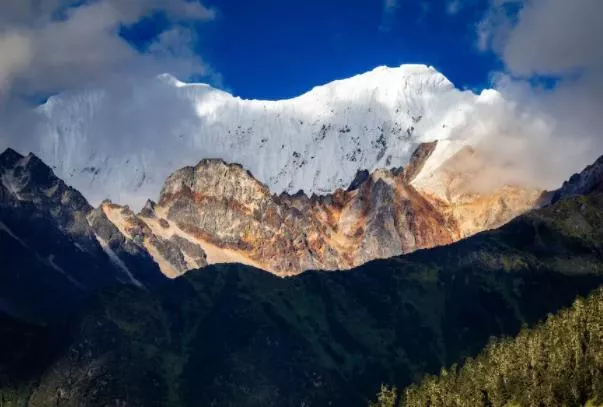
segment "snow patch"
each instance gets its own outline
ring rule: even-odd
[[[58,183],[53,186],[49,188],[45,189],[41,189],[44,194],[49,198],[53,197],[56,192],[57,192],[59,185]]]

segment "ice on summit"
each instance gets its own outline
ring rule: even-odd
[[[157,198],[163,183],[171,172],[186,165],[193,165],[204,158],[221,158],[228,162],[240,163],[275,193],[304,191],[308,194],[324,194],[349,185],[358,170],[404,166],[419,143],[437,140],[450,140],[446,145],[458,146],[475,136],[476,111],[504,101],[489,90],[480,95],[456,89],[446,77],[431,67],[420,65],[403,65],[395,68],[380,67],[366,73],[320,86],[296,98],[277,101],[245,100],[205,84],[186,84],[167,74],[149,81],[59,95],[50,99],[39,111],[43,118],[38,134],[30,149],[53,166],[57,174],[83,193],[94,205],[106,198],[140,209],[148,198]],[[438,151],[437,157],[447,157],[446,151]]]

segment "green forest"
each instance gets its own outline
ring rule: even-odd
[[[545,322],[531,329],[524,327],[515,338],[492,339],[483,352],[474,358],[468,358],[461,368],[455,365],[441,371],[439,376],[427,376],[419,385],[412,385],[402,392],[393,387],[383,386],[375,402],[371,403],[370,407],[481,406],[603,406],[603,287],[584,299],[578,298],[571,308],[549,316]]]

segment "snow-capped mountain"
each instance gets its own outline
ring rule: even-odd
[[[497,109],[506,103],[496,91],[486,90],[479,95],[456,89],[448,79],[431,67],[420,65],[403,65],[396,68],[380,67],[370,72],[315,88],[296,98],[279,101],[244,100],[204,84],[185,84],[168,75],[163,75],[148,82],[131,83],[127,86],[98,88],[55,96],[39,109],[42,121],[32,145],[24,147],[33,151],[51,165],[57,174],[83,193],[94,205],[106,198],[140,209],[148,198],[158,198],[162,184],[169,174],[185,165],[193,165],[205,158],[217,158],[241,164],[274,193],[303,191],[307,194],[325,194],[349,185],[358,170],[397,167],[407,164],[412,153],[422,142],[441,141],[425,167],[432,170],[473,139],[493,132],[491,122],[480,122],[482,109]]]

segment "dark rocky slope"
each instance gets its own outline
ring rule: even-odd
[[[165,279],[152,258],[138,246],[125,238],[103,214],[92,208],[81,194],[56,177],[50,168],[34,155],[23,156],[10,149],[0,155],[0,293],[0,312],[32,320],[44,320],[68,311],[80,301],[101,287],[119,283],[136,285],[140,287],[150,286]]]

